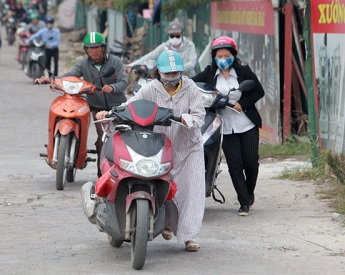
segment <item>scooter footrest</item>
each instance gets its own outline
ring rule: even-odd
[[[88,149],[88,153],[95,154],[97,153],[97,151],[93,149]]]
[[[46,158],[49,156],[46,154],[42,153],[38,154],[41,156],[39,157]]]
[[[87,157],[85,162],[96,162],[96,159],[94,158]]]

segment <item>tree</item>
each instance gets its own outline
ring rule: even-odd
[[[199,3],[204,3],[211,2],[211,0],[163,0],[162,10],[165,16],[166,15],[167,16],[175,14],[178,10],[184,10]],[[108,0],[109,2],[113,4],[114,7],[124,11],[128,10],[128,8],[132,5],[139,5],[145,2],[147,0]],[[94,3],[104,2],[106,0],[84,0],[84,4],[88,6],[93,4]]]

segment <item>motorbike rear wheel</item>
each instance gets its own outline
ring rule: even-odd
[[[11,32],[13,31],[9,32],[7,36],[8,44],[9,45],[13,45],[15,41],[15,37],[13,32]]]
[[[133,210],[135,217],[133,226],[135,229],[131,236],[131,255],[132,267],[137,270],[142,269],[145,263],[146,256],[147,250],[148,234],[149,226],[149,201],[145,199],[138,199],[134,201],[136,205],[135,205]]]
[[[31,75],[33,79],[34,84],[35,83],[35,79],[38,78],[39,78],[44,75],[44,71],[43,70],[39,65],[38,63],[34,63],[32,66],[32,71]]]
[[[65,185],[66,180],[66,176],[67,164],[69,153],[69,143],[68,136],[64,135],[61,135],[59,145],[58,151],[58,155],[56,169],[56,189],[59,190],[63,190]]]
[[[26,64],[27,52],[22,52],[21,55],[21,59],[22,69],[23,71]]]

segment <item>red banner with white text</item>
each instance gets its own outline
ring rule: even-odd
[[[271,1],[229,1],[225,2],[211,2],[211,28],[216,29],[228,29],[231,25],[231,30],[241,32],[260,34],[274,34],[274,12],[272,6]]]
[[[311,26],[313,41],[314,73],[315,75],[315,91],[318,105],[321,148],[334,151],[337,153],[345,153],[345,147],[345,73],[344,69],[345,39],[345,0],[315,0],[310,1],[311,7]]]

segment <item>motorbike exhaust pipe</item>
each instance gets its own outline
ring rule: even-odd
[[[95,199],[90,196],[94,196],[94,192],[90,191],[93,189],[93,191],[95,186],[94,185],[92,181],[86,183],[82,186],[81,191],[82,204],[84,213],[91,223],[96,224],[96,217],[97,207],[98,205]]]

